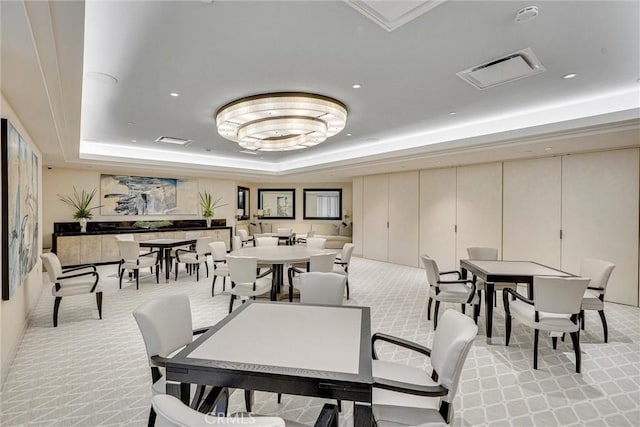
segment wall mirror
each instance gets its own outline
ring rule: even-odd
[[[237,189],[238,194],[237,197],[237,214],[238,220],[248,220],[250,212],[249,195],[249,188],[240,186],[238,186]]]
[[[295,189],[258,189],[258,209],[261,213],[260,217],[266,219],[295,219]]]
[[[303,208],[304,219],[340,220],[342,211],[342,189],[304,189],[304,210]]]

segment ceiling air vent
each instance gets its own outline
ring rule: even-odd
[[[160,136],[154,141],[157,142],[169,143],[172,144],[185,146],[193,142],[190,140],[181,138]]]
[[[546,71],[529,47],[519,51],[457,73],[458,76],[478,89],[482,90],[526,77]]]

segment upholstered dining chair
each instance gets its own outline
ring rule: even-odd
[[[296,241],[298,243],[306,243],[306,240],[311,237],[315,237],[316,232],[314,231],[316,230],[311,230],[304,235],[297,238]]]
[[[164,376],[164,368],[168,359],[193,340],[193,336],[204,333],[208,328],[193,330],[190,302],[188,296],[184,294],[173,294],[159,297],[145,302],[133,310],[133,316],[137,323],[143,338],[151,370],[152,384],[152,397],[166,393],[166,382]],[[196,388],[192,386],[191,392],[197,403],[201,400],[204,394],[205,388],[201,386]],[[149,425],[153,426],[156,418],[156,414],[152,406],[149,416]]]
[[[40,256],[52,284],[51,292],[55,298],[53,316],[53,326],[57,328],[58,322],[58,312],[63,297],[85,294],[95,293],[99,317],[102,320],[102,302],[103,294],[99,274],[94,265],[86,265],[69,268],[63,268],[56,254],[52,253],[45,253]]]
[[[591,310],[598,311],[603,326],[604,342],[608,343],[608,329],[604,309],[604,299],[609,279],[615,266],[613,263],[598,259],[585,258],[582,262],[579,276],[592,278],[583,297],[580,315],[581,326],[584,331],[585,322],[584,315],[585,310]]]
[[[119,288],[122,289],[122,281],[125,271],[133,272],[136,282],[136,289],[139,289],[139,270],[145,268],[155,268],[156,283],[159,283],[159,264],[158,251],[153,251],[141,254],[139,243],[135,241],[118,241],[117,243],[121,259],[119,263],[118,272],[119,270]]]
[[[478,328],[471,319],[463,314],[450,309],[443,314],[439,327],[435,332],[431,349],[404,339],[380,333],[373,334],[372,347],[373,359],[372,363],[373,383],[372,409],[375,420],[374,426],[429,426],[452,422],[454,415],[453,404],[462,370],[468,354],[477,335]],[[375,350],[378,341],[404,348],[430,358],[431,373],[419,368],[400,363],[379,360]]]
[[[431,306],[431,301],[435,299],[434,316],[433,314],[434,330],[437,328],[439,306],[441,302],[448,303],[455,303],[464,305],[469,304],[474,305],[474,320],[476,324],[480,309],[480,299],[476,291],[475,282],[472,280],[465,280],[461,279],[461,274],[457,271],[450,271],[440,272],[436,261],[424,253],[421,257],[426,273],[428,283],[430,287],[429,294],[429,300],[427,310],[429,314]],[[456,274],[458,278],[457,280],[442,280],[442,276]]]
[[[296,266],[292,266],[288,269],[289,291],[289,301],[292,302],[293,300],[294,289],[300,291],[300,284],[299,279],[296,273],[316,272],[323,273],[333,272],[334,264],[336,253],[332,252],[327,253],[311,255],[309,261],[309,270],[306,271]],[[345,287],[346,285],[346,276],[343,274],[339,274],[345,278]],[[306,264],[302,268],[306,268]]]
[[[271,280],[265,280],[264,278],[270,271],[260,275],[257,274],[257,259],[252,257],[240,257],[228,255],[227,262],[231,283],[229,313],[233,311],[234,300],[237,298],[244,300],[251,298],[255,299],[257,296],[262,295],[271,290]]]
[[[237,234],[240,238],[242,245],[242,246],[246,246],[253,242],[254,240],[254,236],[249,236],[248,232],[244,229],[237,229]]]
[[[492,261],[498,260],[498,249],[489,247],[471,247],[467,248],[468,259]],[[517,283],[494,283],[494,293],[505,288],[517,289]],[[479,293],[480,299],[481,301],[481,292],[485,290],[485,282],[479,279],[476,279],[476,288]],[[498,302],[494,295],[494,305]]]
[[[326,245],[326,238],[318,237],[307,237],[306,242],[306,246],[311,248],[324,249]]]
[[[226,246],[225,242],[221,241],[215,241],[210,243],[209,242],[210,251],[212,256],[213,264],[212,296],[214,296],[215,284],[217,277],[222,277],[223,283],[223,292],[226,288],[226,278],[229,277],[229,270],[226,264],[226,259],[227,253]]]
[[[221,425],[225,426],[234,425],[258,427],[281,427],[290,426],[302,427],[304,424],[290,422],[279,417],[268,416],[264,416],[253,414],[248,415],[244,413],[229,417],[208,414],[197,411],[184,404],[178,399],[172,396],[166,395],[157,395],[152,398],[152,404],[157,416],[156,427],[205,427],[213,425]],[[322,409],[316,420],[314,427],[338,427],[338,414],[335,405],[325,404]]]
[[[342,305],[345,291],[346,276],[331,272],[309,272],[298,275],[299,282],[300,298],[300,303],[306,304]]]
[[[237,250],[242,248],[243,246],[241,238],[238,236],[233,236],[232,239],[232,250]]]
[[[506,346],[509,345],[512,323],[512,317],[527,326],[534,329],[533,368],[538,369],[538,351],[539,331],[570,333],[576,358],[576,372],[581,373],[581,355],[579,341],[579,319],[583,296],[590,281],[590,278],[574,277],[559,277],[537,276],[533,280],[534,299],[530,300],[518,293],[512,289],[505,289],[503,293],[503,300],[505,308]],[[553,348],[557,347],[557,337],[553,337]],[[509,300],[508,295],[515,297],[513,301]]]
[[[278,246],[279,239],[277,237],[267,236],[261,236],[263,237],[259,237],[255,238],[255,245],[259,247],[270,246]]]
[[[174,280],[177,280],[179,269],[179,264],[185,264],[190,270],[195,269],[196,273],[196,281],[199,281],[200,266],[204,264],[206,271],[207,278],[209,275],[209,269],[207,261],[211,249],[209,244],[214,241],[214,237],[199,237],[196,241],[194,249],[177,249],[175,252],[175,276]]]
[[[345,287],[346,285],[346,295],[348,300],[350,296],[348,275],[350,263],[353,252],[355,245],[351,243],[345,243],[340,254],[335,261],[335,265],[334,272],[342,274],[346,277]]]

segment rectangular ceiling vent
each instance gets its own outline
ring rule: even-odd
[[[460,78],[477,88],[481,90],[496,86],[547,71],[534,54],[530,48],[527,48],[508,55],[468,69],[457,73]]]
[[[181,138],[160,136],[154,141],[157,142],[169,143],[172,144],[185,146],[193,142],[190,140]]]

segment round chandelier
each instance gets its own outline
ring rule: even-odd
[[[218,132],[222,137],[238,143],[243,148],[249,150],[274,151],[284,151],[302,149],[317,145],[343,130],[346,124],[347,110],[344,104],[332,98],[316,94],[295,92],[279,92],[246,97],[227,104],[220,108],[216,114],[216,121]]]

